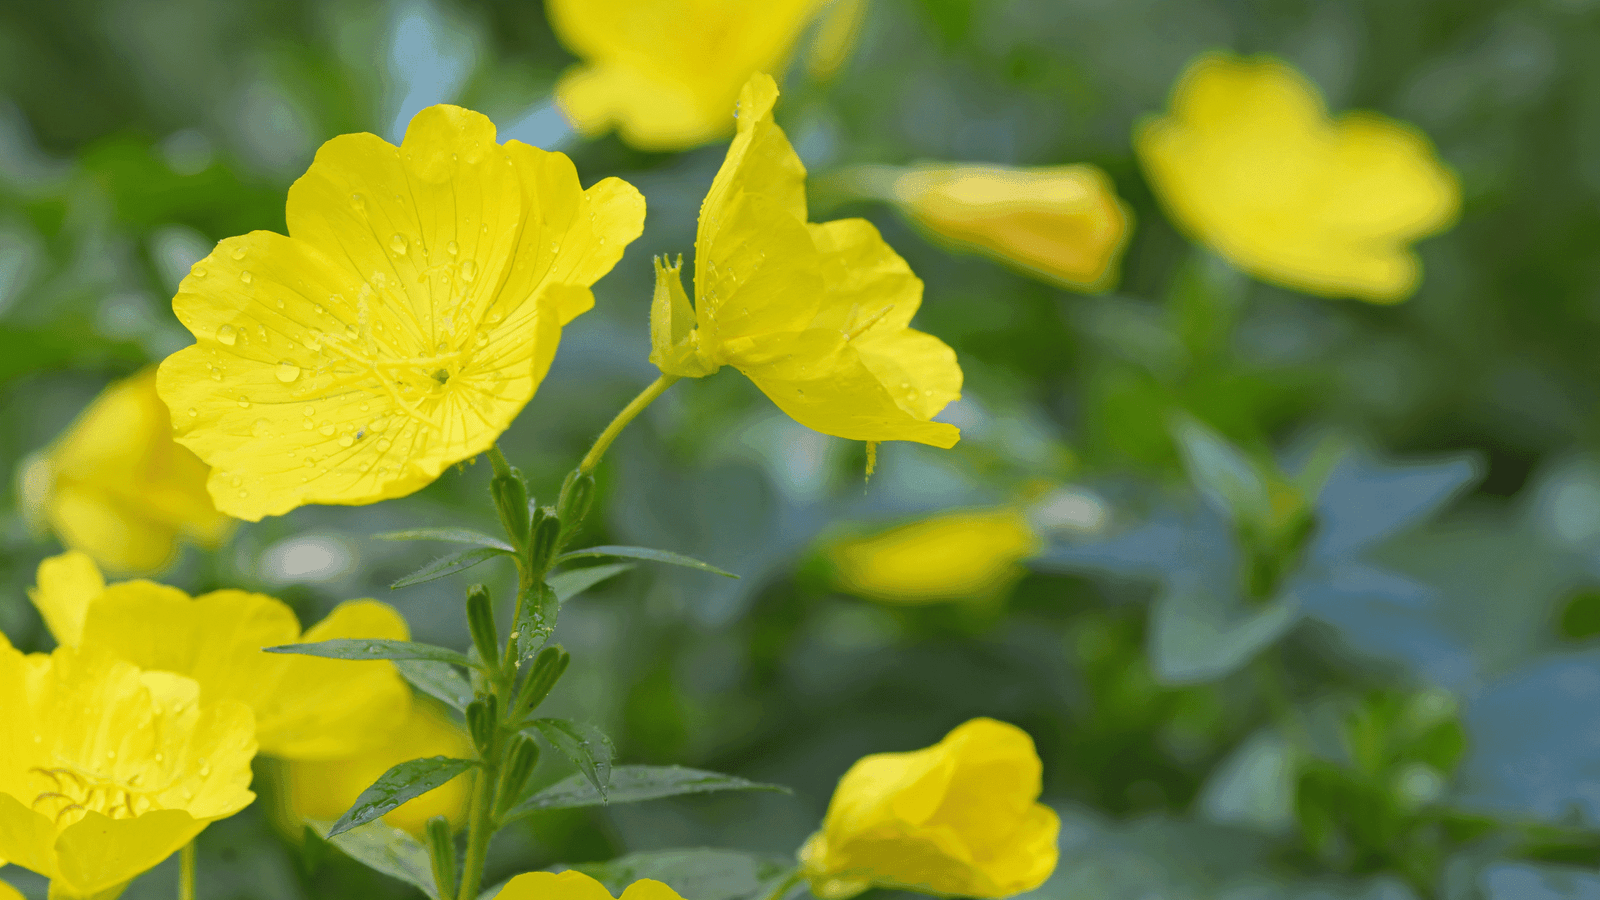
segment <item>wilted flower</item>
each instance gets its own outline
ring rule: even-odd
[[[752,73],[782,71],[803,31],[824,3],[820,0],[768,0],[764,2],[728,2],[724,0],[547,0],[549,19],[559,39],[583,61],[566,72],[555,89],[558,105],[578,130],[588,134],[602,133],[615,125],[627,143],[646,150],[679,150],[720,138],[734,128],[729,112]],[[843,19],[831,19],[819,45],[828,65],[836,66],[848,47],[856,23],[847,8]]]
[[[1115,265],[1131,231],[1131,212],[1118,198],[1110,179],[1095,166],[1081,164],[1030,168],[978,165],[922,165],[906,169],[867,166],[857,171],[858,188],[892,203],[938,241],[971,250],[1076,289],[1098,290],[1116,281]]]
[[[1209,53],[1194,62],[1175,86],[1169,114],[1140,126],[1134,144],[1151,184],[1178,225],[1244,270],[1265,280],[1326,297],[1348,296],[1375,302],[1398,302],[1413,293],[1420,279],[1420,263],[1408,244],[1447,227],[1458,215],[1459,191],[1455,178],[1439,163],[1426,136],[1410,126],[1371,112],[1356,112],[1331,120],[1316,89],[1291,67],[1273,58],[1245,59]]]
[[[1036,888],[1055,870],[1059,819],[1051,809],[1035,802],[1040,792],[1041,764],[1029,735],[1014,726],[980,717],[955,728],[938,745],[914,752],[877,754],[861,759],[841,778],[821,829],[800,850],[802,869],[816,895],[824,900],[845,900],[875,886],[974,898],[1002,898]]]
[[[169,412],[156,393],[156,370],[152,368],[108,386],[49,448],[33,458],[22,472],[22,496],[28,515],[54,532],[67,548],[83,551],[108,568],[119,572],[150,573],[163,569],[175,556],[180,536],[211,546],[221,542],[231,528],[231,520],[217,511],[206,491],[208,469],[192,452],[174,442]]]
[[[539,872],[522,874],[511,879],[498,895],[506,900],[683,900],[672,888],[658,881],[647,879],[641,879],[628,886],[619,898],[613,898],[608,889],[598,881],[580,872],[570,870],[559,873]]]
[[[745,87],[740,99],[738,132],[702,206],[696,241],[693,309],[683,289],[678,267],[657,262],[657,285],[652,311],[652,361],[668,375],[701,377],[729,364],[740,370],[793,419],[822,433],[862,441],[908,440],[949,448],[960,438],[956,426],[929,420],[958,396],[963,378],[953,351],[937,338],[907,327],[921,303],[922,284],[870,223],[860,219],[808,224],[804,188],[805,170],[770,113],[778,92],[772,78],[758,73]]]
[[[916,604],[991,596],[1013,585],[1026,572],[1019,563],[1039,550],[1042,545],[1022,510],[1004,509],[959,511],[901,525],[875,535],[842,539],[829,546],[828,553],[841,584],[851,591],[867,598],[894,603]]]
[[[26,656],[0,643],[0,799],[0,858],[51,878],[51,897],[87,897],[119,887],[189,843],[209,822],[234,814],[255,799],[249,788],[256,744],[250,709],[234,700],[201,700],[201,686],[192,679],[166,672],[145,671],[102,652],[61,648],[51,655]]]
[[[407,625],[394,609],[372,600],[347,601],[303,634],[291,608],[271,596],[224,589],[192,598],[180,590],[148,581],[129,581],[106,586],[88,556],[72,552],[43,561],[32,598],[59,644],[111,655],[147,670],[176,673],[198,681],[207,705],[222,700],[240,701],[252,709],[261,753],[294,759],[325,759],[351,755],[383,742],[388,731],[407,714],[411,693],[391,664],[384,661],[341,660],[262,652],[262,647],[339,638],[407,639]]]
[[[493,124],[477,112],[436,105],[417,114],[398,149],[372,134],[342,135],[323,145],[307,173],[288,191],[288,237],[263,230],[225,240],[184,279],[172,307],[199,342],[169,357],[160,367],[159,392],[172,411],[177,438],[213,467],[208,487],[220,510],[251,521],[308,503],[365,504],[410,493],[433,481],[445,467],[488,449],[533,395],[555,353],[562,325],[593,305],[588,286],[610,270],[642,228],[644,199],[627,183],[609,177],[584,192],[568,157],[512,141],[498,146]]]
[[[392,766],[412,759],[442,755],[455,758],[472,757],[473,749],[467,734],[427,701],[416,701],[400,726],[389,731],[383,743],[355,756],[338,759],[291,762],[287,772],[289,812],[296,823],[304,819],[336,820],[353,805],[361,793]],[[430,817],[444,815],[457,827],[464,824],[468,796],[466,779],[455,779],[404,804],[382,817],[387,824],[420,835]]]

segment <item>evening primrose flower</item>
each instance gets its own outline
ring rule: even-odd
[[[248,788],[256,745],[250,708],[231,700],[200,701],[201,687],[195,680],[170,673],[146,671],[101,652],[60,648],[52,654],[28,657],[6,646],[0,652],[0,816],[0,857],[51,879],[51,897],[87,897],[120,891],[121,886],[187,844],[210,822],[236,813],[255,798]]]
[[[680,150],[720,138],[734,128],[729,112],[752,73],[781,71],[806,26],[824,4],[818,0],[766,0],[757,3],[722,0],[547,0],[548,17],[558,38],[583,61],[565,72],[556,88],[556,103],[578,131],[594,136],[616,126],[625,141],[639,149],[662,151]],[[833,26],[845,34],[830,37],[824,46],[831,55],[840,56],[848,45],[849,19]]]
[[[213,467],[207,486],[219,510],[252,521],[309,503],[362,504],[409,494],[434,480],[445,467],[488,449],[532,396],[552,361],[563,325],[593,305],[589,286],[610,270],[642,228],[645,201],[631,185],[611,177],[583,191],[569,158],[513,141],[498,145],[491,121],[470,110],[440,104],[417,113],[398,148],[371,134],[342,135],[324,144],[306,174],[290,188],[287,204],[288,237],[263,230],[224,240],[183,279],[172,308],[198,341],[161,364],[158,390],[172,411],[177,440]]]
[[[841,585],[860,596],[889,603],[916,604],[995,596],[1011,586],[1026,572],[1020,563],[1040,550],[1041,543],[1022,510],[1007,508],[953,512],[902,525],[874,535],[841,539],[827,549]]]
[[[652,361],[668,376],[701,377],[727,364],[739,369],[793,419],[821,433],[862,441],[908,440],[949,448],[960,438],[956,426],[929,420],[960,394],[962,374],[953,351],[937,338],[907,327],[921,303],[922,284],[870,223],[860,218],[808,224],[804,188],[805,170],[770,113],[778,92],[771,77],[759,73],[744,87],[739,104],[738,132],[701,208],[696,244],[693,309],[682,287],[679,267],[656,262],[657,282],[652,311]]]
[[[1040,792],[1041,764],[1029,735],[1012,725],[980,717],[957,727],[935,746],[914,752],[877,754],[861,759],[844,775],[832,799],[822,827],[800,850],[801,867],[815,894],[824,900],[846,900],[874,886],[981,899],[1004,897],[1034,889],[1050,876],[1057,862],[1059,819],[1051,809],[1035,802]]]
[[[474,749],[466,733],[429,702],[418,700],[400,726],[388,733],[383,743],[361,754],[341,759],[291,762],[287,772],[289,812],[295,824],[305,819],[335,821],[354,804],[360,794],[392,766],[413,759],[432,756],[471,757]],[[391,826],[421,836],[428,819],[441,814],[458,827],[464,824],[468,796],[466,779],[455,779],[402,805],[382,817]]]
[[[192,452],[174,442],[169,414],[156,392],[156,371],[154,367],[108,386],[49,448],[33,458],[22,472],[22,495],[27,515],[54,533],[67,548],[84,551],[110,570],[132,573],[152,573],[165,567],[175,557],[180,536],[212,547],[224,540],[232,521],[217,511],[205,489],[209,469]]]
[[[1150,182],[1176,224],[1253,276],[1313,294],[1386,303],[1404,300],[1420,282],[1420,262],[1409,246],[1413,241],[1447,228],[1457,216],[1460,193],[1455,177],[1437,160],[1428,138],[1413,127],[1371,112],[1356,112],[1331,120],[1316,89],[1296,70],[1272,57],[1244,60],[1224,54],[1206,54],[1193,63],[1174,87],[1169,114],[1140,126],[1134,144]]]
[[[198,681],[208,704],[220,700],[240,701],[252,709],[262,753],[292,759],[329,759],[348,756],[382,744],[390,730],[407,715],[412,694],[390,662],[356,661],[262,652],[266,646],[344,638],[408,639],[406,623],[393,608],[371,600],[347,601],[303,634],[292,610],[278,599],[237,590],[222,590],[191,598],[181,590],[147,581],[129,581],[106,586],[91,560],[82,553],[68,553],[41,562],[32,598],[59,645],[101,651],[145,669],[176,673]]]
[[[580,872],[569,870],[560,873],[536,872],[516,876],[506,883],[499,895],[507,900],[682,900],[679,894],[666,884],[650,879],[641,879],[628,886],[619,898],[613,898],[605,886],[593,878]]]

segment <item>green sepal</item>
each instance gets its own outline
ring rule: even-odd
[[[527,714],[539,706],[562,676],[570,663],[570,654],[561,647],[557,645],[544,648],[535,660],[518,696],[515,707],[518,716]]]
[[[531,736],[518,734],[512,737],[501,772],[493,810],[497,820],[520,800],[525,787],[540,759],[540,746]]]
[[[594,475],[574,469],[565,479],[556,506],[558,516],[562,524],[561,535],[562,544],[576,531],[588,514],[593,503],[596,486]]]
[[[498,732],[498,705],[493,697],[480,697],[468,705],[465,715],[469,734],[481,758],[488,759],[492,758]]]
[[[480,584],[475,584],[468,588],[466,606],[469,630],[480,658],[491,669],[498,669],[500,665],[500,648],[492,603],[487,586]]]
[[[649,358],[664,374],[691,377],[703,377],[716,371],[721,366],[709,364],[699,353],[695,314],[682,285],[681,275],[682,259],[681,253],[675,262],[669,263],[664,255],[653,258],[656,280],[651,309],[651,335],[652,349]]]
[[[427,821],[425,836],[435,884],[440,895],[444,897],[454,897],[458,888],[456,850],[453,834],[448,820],[443,816],[434,816]]]
[[[509,467],[504,475],[497,474],[491,483],[491,493],[502,525],[518,547],[524,545],[528,538],[530,525],[529,496],[526,480],[520,471],[514,467]]]

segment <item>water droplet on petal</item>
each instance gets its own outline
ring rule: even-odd
[[[355,440],[352,434],[346,433],[339,438],[339,444],[343,447],[347,448],[352,446]]]
[[[360,212],[365,212],[365,203],[361,193],[353,193],[351,196],[351,203],[354,209]]]
[[[386,452],[391,446],[391,442],[386,439],[380,439],[377,443],[377,447],[380,452]],[[380,471],[384,471],[381,468]]]
[[[477,266],[474,260],[469,259],[462,262],[460,269],[460,274],[463,281],[471,283],[475,278],[477,273]]]
[[[245,270],[240,272],[240,280],[245,284],[251,284],[253,276],[248,270]]]
[[[242,246],[237,246],[232,253],[232,258],[236,260],[242,260],[246,254],[246,249]]]
[[[191,275],[196,278],[205,278],[208,273],[204,267],[196,265],[191,269]]]
[[[270,422],[265,418],[257,418],[252,425],[252,436],[259,438],[271,437]]]
[[[313,415],[315,411],[315,406],[307,404],[303,409],[303,414],[308,417]]]
[[[241,476],[235,475],[230,480],[230,485],[234,487],[241,487],[243,480]]]
[[[456,241],[452,240],[447,243],[446,247],[447,253],[451,256],[456,256],[459,252],[459,246]]]
[[[319,433],[325,436],[331,436],[335,431],[335,427],[330,423],[325,421],[318,428]]]
[[[286,384],[291,383],[298,379],[301,373],[301,368],[297,365],[287,361],[282,361],[278,366],[276,370],[276,376],[279,381]]]
[[[230,325],[223,325],[216,331],[216,339],[225,345],[231,346],[235,345],[237,341],[238,333],[234,326]]]
[[[198,417],[198,409],[194,407],[190,407],[187,412],[190,417]]]
[[[390,239],[390,249],[397,255],[404,256],[408,250],[408,241],[406,237],[396,232]]]
[[[247,408],[250,406],[250,402],[248,398],[244,396],[240,396],[237,401],[240,408]]]

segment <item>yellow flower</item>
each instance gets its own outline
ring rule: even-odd
[[[230,530],[231,520],[217,511],[206,491],[207,467],[188,450],[174,442],[168,410],[156,393],[156,372],[153,367],[107,387],[49,449],[34,457],[22,474],[22,495],[29,517],[48,526],[68,548],[86,552],[107,568],[122,572],[149,573],[163,569],[175,556],[180,535],[207,545],[219,544]]]
[[[253,800],[250,763],[257,748],[250,709],[228,700],[200,702],[200,687],[194,680],[169,673],[146,671],[102,653],[60,648],[54,654],[28,657],[6,646],[0,653],[0,815],[0,857],[52,879],[51,897],[84,897],[115,890],[191,841],[208,823],[239,811]]]
[[[844,900],[877,885],[935,894],[983,898],[1004,897],[1034,889],[1050,876],[1057,862],[1059,819],[1051,809],[1035,802],[1040,792],[1041,764],[1029,735],[1012,725],[979,717],[956,728],[935,746],[914,752],[877,754],[861,759],[843,776],[830,804],[823,826],[800,850],[802,868],[818,898]]]
[[[445,467],[486,450],[532,397],[555,353],[561,326],[593,305],[589,286],[610,270],[642,228],[645,201],[631,185],[609,177],[584,192],[569,158],[513,141],[501,146],[487,117],[458,107],[436,106],[417,113],[399,149],[370,134],[343,135],[327,142],[287,196],[288,237],[263,230],[224,240],[184,278],[172,307],[199,342],[170,356],[160,367],[159,392],[172,411],[177,438],[213,467],[208,487],[220,510],[253,521],[309,503],[363,504],[406,495],[432,482]]]
[[[23,894],[8,883],[0,881],[0,900],[24,900]],[[0,860],[0,865],[3,865],[3,860]]]
[[[1027,168],[969,165],[928,165],[895,173],[886,194],[905,214],[939,240],[961,246],[1075,288],[1098,291],[1115,281],[1115,264],[1131,231],[1130,211],[1119,200],[1109,179],[1100,169],[1087,165]]]
[[[625,889],[620,898],[614,898],[600,882],[580,872],[570,870],[559,873],[539,872],[521,874],[511,879],[498,895],[508,900],[683,900],[673,889],[659,881],[644,879],[635,882]]]
[[[683,149],[720,138],[734,128],[729,113],[751,74],[782,70],[804,28],[823,4],[816,0],[547,0],[549,19],[558,37],[582,62],[565,72],[556,88],[557,103],[579,132],[594,135],[616,126],[624,140],[639,149],[666,151]],[[827,47],[837,53],[845,40],[836,37]]]
[[[700,377],[729,364],[740,370],[793,419],[822,433],[862,441],[908,440],[949,448],[960,438],[956,426],[929,420],[959,395],[963,377],[953,351],[937,338],[907,327],[921,303],[922,284],[870,223],[860,218],[808,224],[804,188],[805,170],[770,113],[778,93],[772,78],[759,73],[746,85],[740,99],[738,132],[702,206],[696,241],[694,309],[683,291],[678,267],[657,263],[657,284],[652,310],[652,361],[668,375]]]
[[[336,820],[355,802],[359,795],[390,767],[408,760],[439,755],[460,758],[472,756],[472,744],[464,732],[429,702],[417,700],[400,728],[390,732],[385,742],[361,754],[343,759],[292,762],[288,769],[288,801],[293,823],[305,819]],[[383,817],[388,824],[420,836],[428,819],[441,814],[458,826],[464,823],[467,799],[467,779],[457,779],[408,802]]]
[[[1209,53],[1194,62],[1174,87],[1169,114],[1139,127],[1134,144],[1151,184],[1178,225],[1244,270],[1260,278],[1313,294],[1388,303],[1408,298],[1420,281],[1420,263],[1408,244],[1449,227],[1458,213],[1459,191],[1455,178],[1436,158],[1428,138],[1410,126],[1371,112],[1354,112],[1332,121],[1317,90],[1293,68],[1273,58],[1244,59]]]
[[[958,511],[899,526],[878,534],[837,541],[828,550],[841,584],[853,592],[867,598],[895,603],[916,604],[992,596],[1013,585],[1026,572],[1019,563],[1039,550],[1040,542],[1022,511],[1011,509]]]
[[[235,590],[215,591],[192,599],[182,591],[145,580],[105,585],[91,560],[82,553],[67,553],[42,562],[32,598],[59,644],[104,652],[145,669],[176,673],[198,681],[208,705],[221,700],[240,701],[253,710],[262,753],[294,759],[326,759],[347,756],[382,743],[390,729],[407,714],[411,693],[392,665],[381,661],[351,661],[261,652],[265,646],[343,638],[407,639],[406,623],[391,607],[371,600],[347,601],[302,635],[295,613],[284,603],[268,596]]]

